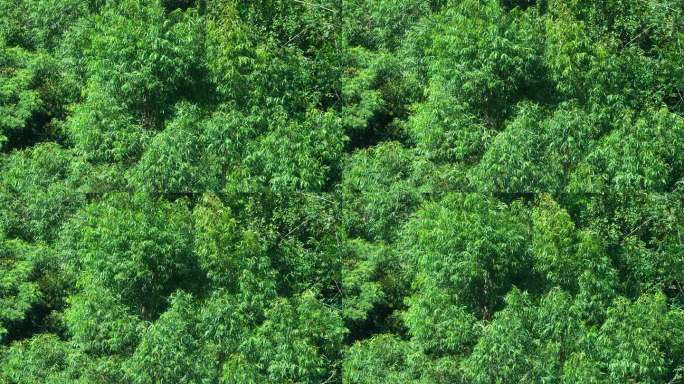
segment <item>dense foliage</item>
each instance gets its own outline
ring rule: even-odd
[[[117,383],[329,384],[684,383],[684,0],[0,0],[0,384]]]

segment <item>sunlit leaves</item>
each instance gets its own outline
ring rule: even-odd
[[[31,241],[37,240],[48,241],[54,239],[64,221],[84,203],[85,196],[77,187],[79,171],[72,153],[53,143],[46,143],[7,156],[0,169],[2,176],[0,180],[0,228],[10,236]]]
[[[413,169],[413,154],[396,142],[388,142],[379,146],[356,152],[348,159],[342,176],[341,193],[345,223],[352,234],[374,240],[389,240],[394,238],[398,228],[420,201],[421,197],[412,177]]]
[[[195,268],[192,255],[190,214],[183,202],[172,203],[150,200],[141,195],[132,197],[125,194],[115,194],[104,201],[87,206],[71,223],[75,232],[64,244],[75,252],[76,260],[71,261],[80,272],[80,284],[85,287],[93,286],[111,290],[135,313],[145,319],[154,318],[164,306],[165,296],[174,291],[174,287],[184,284],[184,278],[188,278]]]
[[[330,370],[330,361],[339,355],[342,341],[346,332],[336,309],[330,307],[316,298],[311,292],[307,292],[290,300],[277,299],[266,313],[264,323],[256,329],[254,334],[247,343],[245,354],[251,357],[251,363],[261,365],[260,375],[266,383],[277,383],[291,381],[305,383],[317,383],[339,374],[334,370]],[[240,369],[249,369],[248,366]]]
[[[236,291],[241,288],[249,288],[245,293],[259,294],[251,289],[258,288],[248,284],[254,284],[263,287],[262,294],[274,289],[273,282],[267,280],[271,277],[270,261],[266,255],[266,247],[263,240],[253,231],[240,228],[238,223],[231,214],[229,209],[222,204],[215,195],[205,195],[200,206],[196,207],[194,212],[196,236],[194,250],[201,268],[216,287],[223,287]]]
[[[201,112],[196,106],[186,105],[179,105],[174,117],[163,130],[152,139],[132,173],[133,184],[143,191],[177,194],[199,192],[203,190],[203,177],[206,172],[202,162],[205,158],[201,155],[205,145],[201,122],[202,118]]]
[[[439,16],[439,22],[434,32],[434,40],[428,54],[435,57],[430,66],[432,81],[444,82],[448,89],[456,95],[459,101],[470,107],[489,124],[496,126],[525,88],[535,82],[531,74],[538,70],[539,61],[538,42],[538,26],[535,19],[530,17],[520,17],[516,14],[507,15],[496,1],[487,1],[482,4],[475,1],[466,1],[455,5],[447,6]]]
[[[180,291],[171,298],[170,308],[145,331],[137,348],[124,367],[128,380],[133,383],[168,382],[199,382],[203,380],[209,380],[216,375],[216,370],[206,361],[200,352],[196,324],[194,317],[197,312],[195,304],[191,296]]]
[[[112,355],[130,353],[138,343],[143,324],[131,309],[126,306],[122,297],[108,289],[93,285],[87,287],[77,294],[70,297],[69,302],[69,307],[65,313],[65,320],[73,341],[86,353],[95,357],[106,357]]]
[[[604,138],[587,156],[585,160],[578,165],[576,173],[572,177],[570,186],[573,192],[596,192],[608,190],[623,191],[631,191],[646,190],[660,192],[668,192],[680,176],[684,160],[678,150],[684,138],[684,126],[681,118],[665,109],[647,111],[643,116],[626,114],[616,129]]]
[[[474,331],[473,324],[476,319],[489,319],[500,304],[501,292],[506,292],[517,277],[527,267],[528,259],[525,244],[528,234],[521,217],[494,199],[475,194],[451,194],[438,203],[427,203],[404,228],[402,242],[406,256],[416,270],[415,293],[408,301],[409,308],[405,317],[410,331],[429,350],[440,352],[456,352],[468,347]]]
[[[59,339],[55,334],[43,334],[30,339],[15,343],[7,352],[0,361],[0,380],[20,384],[27,384],[39,382],[49,384],[55,384],[69,382],[77,377],[76,369],[70,369],[75,359],[70,358],[71,345]]]
[[[138,0],[123,0],[125,1],[108,3],[96,18],[94,35],[89,50],[88,68],[90,80],[120,104],[131,110],[147,127],[157,127],[168,110],[169,102],[177,98],[177,94],[193,83],[193,72],[198,64],[201,46],[200,22],[192,11],[182,12],[175,12],[166,17],[163,8],[156,1]]]
[[[344,362],[343,384],[387,384],[396,382],[411,383],[419,383],[421,355],[415,351],[415,347],[412,343],[401,340],[391,334],[379,334],[370,339],[355,343],[347,352]],[[414,366],[419,369],[410,369]]]

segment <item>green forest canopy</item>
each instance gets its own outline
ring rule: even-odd
[[[161,384],[193,383],[248,384],[329,384],[684,383],[684,0],[0,0],[0,383]]]

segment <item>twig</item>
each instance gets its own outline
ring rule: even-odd
[[[308,1],[296,0],[292,0],[295,1],[295,2],[320,8],[330,12],[335,13],[335,10],[332,9],[324,6],[320,4],[307,2]]]
[[[635,228],[629,233],[623,237],[623,239],[621,243],[621,245],[624,245],[626,239],[632,235],[655,218],[655,216],[652,216],[650,217]]]

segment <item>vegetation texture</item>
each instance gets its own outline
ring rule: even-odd
[[[684,384],[684,0],[0,0],[0,384],[571,384]]]

